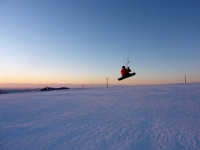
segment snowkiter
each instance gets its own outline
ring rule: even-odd
[[[129,67],[126,68],[125,66],[122,66],[121,73],[123,78],[124,77],[128,75],[130,75],[129,71],[130,73],[131,71]]]

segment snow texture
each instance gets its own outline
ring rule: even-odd
[[[74,89],[59,91],[16,93],[0,95],[0,149],[7,150],[46,150],[53,149],[58,150],[63,149],[104,150],[110,149],[113,150],[136,150],[140,149],[149,150],[175,150],[179,149],[184,150],[193,150],[200,149],[200,84],[192,84],[184,85],[180,84],[178,85],[137,86],[125,87],[95,88],[81,89]]]

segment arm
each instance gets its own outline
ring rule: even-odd
[[[127,68],[128,72],[131,72],[130,68],[128,66]]]

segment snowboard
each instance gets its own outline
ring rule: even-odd
[[[132,73],[131,73],[123,77],[117,79],[120,81],[124,79],[135,75],[137,73],[134,72]]]

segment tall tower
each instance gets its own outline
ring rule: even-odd
[[[106,78],[107,80],[107,89],[108,87],[108,78]]]
[[[186,73],[185,75],[185,86],[186,84]]]

